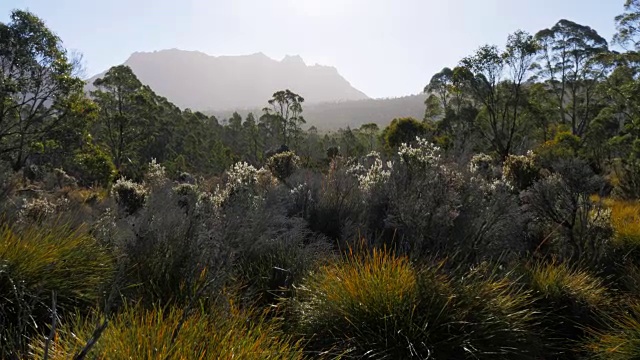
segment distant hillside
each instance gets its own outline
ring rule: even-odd
[[[158,94],[165,97],[181,108],[190,108],[194,110],[262,107],[275,91],[289,89],[303,96],[308,104],[351,100],[362,100],[368,98],[365,94],[351,86],[349,82],[342,77],[334,67],[316,65],[308,67],[300,56],[287,56],[281,61],[274,60],[261,53],[243,56],[210,56],[200,52],[171,49],[148,53],[142,52],[133,53],[124,64],[130,66],[141,82],[149,86]],[[88,89],[93,88],[90,84],[104,73],[95,76],[88,80]]]
[[[381,127],[387,126],[393,118],[413,116],[418,119],[423,119],[425,108],[424,102],[426,95],[412,95],[406,97],[387,99],[373,99],[305,105],[303,115],[307,122],[306,127],[315,126],[320,130],[334,130],[348,126],[355,128],[359,127],[363,124],[372,122],[377,124]],[[220,120],[231,117],[233,110],[227,111],[208,111]],[[261,114],[261,106],[257,108],[238,110],[239,114],[245,117],[249,112],[253,112],[258,118]]]

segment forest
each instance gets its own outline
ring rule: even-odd
[[[499,45],[487,45],[432,76],[424,91],[424,118],[391,118],[385,128],[373,123],[327,131],[304,125],[305,96],[292,89],[277,89],[260,112],[221,118],[178,107],[140,82],[128,66],[113,66],[86,91],[79,59],[35,13],[14,9],[7,23],[0,23],[0,359],[640,359],[640,0],[625,0],[615,20],[617,35],[608,41],[589,26],[563,19],[533,34],[516,30]]]

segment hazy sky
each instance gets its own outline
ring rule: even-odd
[[[564,18],[593,27],[609,41],[614,33],[613,17],[622,11],[623,0],[93,0],[0,0],[0,21],[5,23],[12,8],[28,9],[42,18],[63,40],[66,47],[83,53],[88,76],[125,61],[132,52],[175,48],[201,51],[211,55],[249,54],[260,52],[279,60],[286,54],[302,56],[308,65],[317,63],[334,66],[354,86],[372,97],[396,97],[420,92],[433,74],[445,66],[454,66],[460,59],[486,43],[502,45],[510,32],[521,29],[534,33]]]

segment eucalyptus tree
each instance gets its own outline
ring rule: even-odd
[[[289,146],[292,140],[300,131],[301,125],[306,123],[302,114],[303,110],[302,105],[304,98],[288,89],[276,92],[268,102],[269,106],[262,109],[264,113],[260,120],[266,124],[274,135],[276,134],[280,137],[281,145]]]
[[[607,76],[607,68],[600,59],[609,51],[607,41],[592,28],[562,19],[551,28],[540,31],[535,35],[541,47],[539,55],[538,77],[550,88],[549,97],[545,100],[552,103],[557,110],[557,122],[562,125],[568,126],[573,134],[579,136],[584,136],[601,106],[596,89],[598,84]]]
[[[14,170],[20,169],[25,164],[35,144],[45,144],[49,140],[55,141],[60,139],[50,139],[51,135],[58,134],[67,136],[75,134],[78,139],[86,129],[85,115],[91,112],[93,108],[90,101],[85,98],[83,91],[84,83],[76,74],[78,64],[70,60],[60,38],[47,28],[43,21],[28,11],[16,10],[12,12],[8,23],[0,23],[0,158],[10,161]],[[63,127],[67,127],[65,132],[56,131]]]

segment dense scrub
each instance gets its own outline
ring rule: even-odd
[[[0,60],[24,71],[2,73],[0,126],[0,358],[272,359],[337,358],[406,359],[636,359],[640,353],[640,164],[637,52],[615,53],[593,29],[565,20],[532,36],[520,31],[509,36],[506,47],[485,46],[455,67],[436,74],[428,86],[425,119],[395,119],[383,131],[374,124],[320,135],[315,129],[303,130],[303,98],[289,90],[275,92],[261,118],[234,116],[223,124],[200,113],[179,109],[140,83],[128,67],[114,67],[95,83],[96,89],[87,98],[60,41],[34,14],[15,10],[9,24],[0,24]],[[640,2],[627,1],[616,41],[633,46]],[[35,91],[44,83],[52,89],[50,102],[35,110],[19,98]],[[557,54],[568,48],[589,60],[575,64]],[[556,74],[556,70],[583,66],[574,73]],[[565,43],[568,33],[582,41]]]

